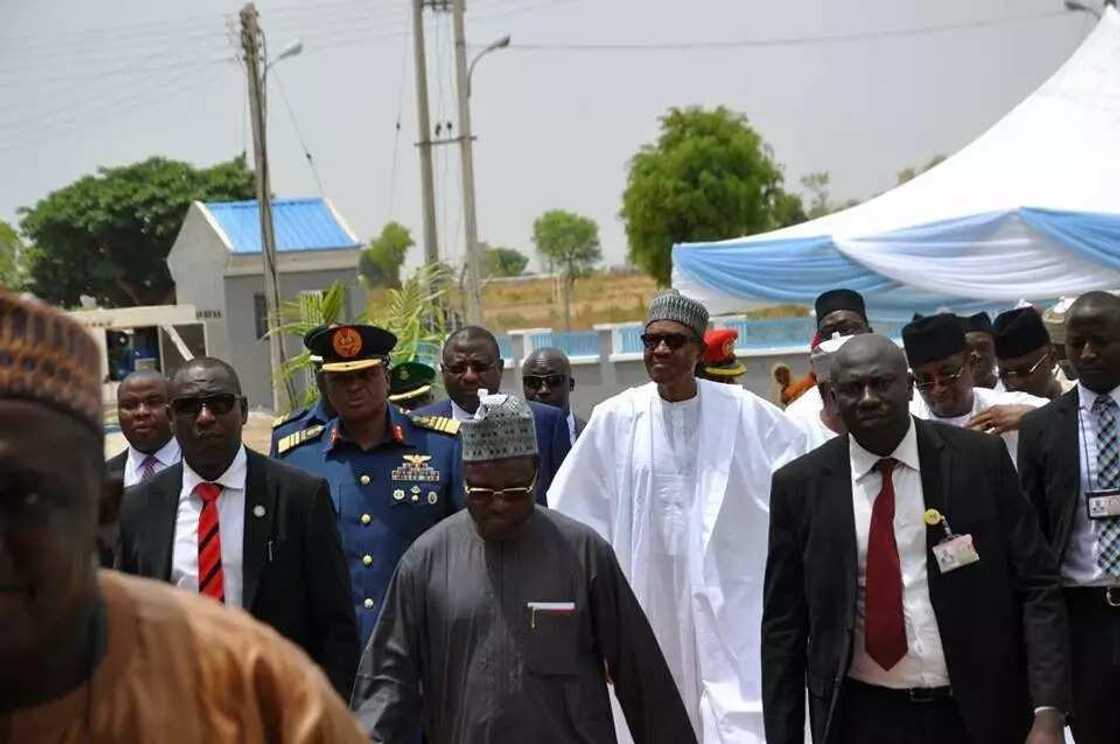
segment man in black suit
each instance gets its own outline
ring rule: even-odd
[[[1066,322],[1066,353],[1079,378],[1076,387],[1023,419],[1019,442],[1020,475],[1025,493],[1038,511],[1040,524],[1058,558],[1071,631],[1072,667],[1071,727],[1078,744],[1115,744],[1120,741],[1120,556],[1116,542],[1120,527],[1115,501],[1108,494],[1120,487],[1117,435],[1120,412],[1120,299],[1103,291],[1082,295],[1070,308]]]
[[[848,431],[774,474],[762,631],[762,676],[764,717],[768,744],[802,744],[804,735],[805,692],[808,686],[811,728],[815,744],[905,744],[934,741],[980,744],[1058,744],[1067,703],[1068,659],[1066,621],[1055,563],[1028,503],[1023,499],[1012,463],[1000,438],[911,418],[908,409],[913,387],[902,352],[883,336],[863,335],[851,339],[835,356],[831,388]]]
[[[271,460],[242,446],[241,431],[247,417],[247,403],[234,370],[221,360],[197,357],[177,372],[173,382],[171,405],[174,429],[182,447],[183,461],[126,493],[121,509],[121,571],[162,580],[244,609],[303,648],[322,667],[341,696],[347,698],[360,654],[356,621],[351,603],[349,576],[326,483],[298,469]]]
[[[443,346],[440,369],[444,387],[450,398],[415,410],[415,414],[421,416],[438,416],[463,421],[472,418],[479,405],[479,390],[483,389],[496,394],[500,388],[504,367],[497,341],[491,332],[479,326],[466,326],[450,335]],[[529,403],[534,412],[540,461],[537,482],[537,502],[545,506],[547,490],[572,445],[567,421],[557,408],[537,403]]]
[[[118,421],[127,443],[125,450],[107,461],[106,468],[112,476],[121,478],[126,488],[147,480],[178,462],[180,458],[180,448],[171,430],[168,381],[162,374],[154,370],[145,369],[133,372],[120,383],[117,390]]]
[[[544,347],[532,351],[522,363],[521,374],[524,397],[527,401],[552,406],[561,410],[565,416],[569,431],[570,442],[573,446],[576,439],[585,427],[587,422],[577,416],[571,408],[571,395],[575,387],[575,380],[572,374],[570,361],[567,355],[558,348]]]

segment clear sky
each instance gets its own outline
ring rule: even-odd
[[[670,106],[724,105],[747,114],[785,168],[787,186],[797,191],[806,172],[829,171],[836,201],[870,196],[895,184],[895,172],[964,146],[1046,79],[1078,45],[1094,24],[1088,15],[1062,13],[1062,0],[689,0],[469,0],[468,43],[481,46],[508,33],[516,44],[550,46],[502,50],[481,61],[474,76],[472,105],[480,238],[532,254],[531,222],[547,209],[564,208],[597,220],[608,264],[623,262],[626,238],[618,213],[629,157],[657,135],[658,119]],[[241,4],[232,0],[0,0],[0,218],[15,222],[18,210],[100,166],[127,164],[156,154],[205,165],[249,150],[244,70],[232,60],[231,29]],[[257,4],[273,55],[298,37],[304,54],[279,62],[269,82],[270,144],[274,192],[281,196],[317,195],[321,190],[299,144],[301,134],[316,163],[323,190],[364,240],[393,218],[421,236],[417,141],[409,7],[407,0],[263,0]],[[457,121],[450,15],[428,16],[429,82],[433,121]],[[443,147],[436,154],[437,223],[442,254],[457,260],[464,244],[457,149]],[[696,42],[696,46],[660,50],[555,48],[561,45],[641,45]],[[708,42],[770,42],[713,47]],[[281,86],[291,106],[299,134],[285,105]]]

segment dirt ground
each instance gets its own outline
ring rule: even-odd
[[[243,429],[242,436],[243,442],[247,447],[263,454],[268,454],[270,442],[273,417],[269,414],[254,411],[250,413],[248,421]],[[117,427],[114,414],[113,419],[107,423],[107,430],[105,442],[105,455],[107,459],[126,449],[127,443]]]

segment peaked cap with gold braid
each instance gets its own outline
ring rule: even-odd
[[[35,299],[25,299],[0,290],[0,398],[18,398],[39,402],[76,418],[92,427],[96,433],[102,433],[103,417],[101,398],[100,353],[97,344],[85,327],[65,314]]]

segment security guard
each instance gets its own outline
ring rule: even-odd
[[[278,454],[278,443],[289,435],[302,431],[316,424],[325,424],[336,415],[326,398],[324,390],[322,366],[323,360],[321,356],[311,353],[310,358],[319,392],[318,401],[311,407],[298,408],[286,415],[274,419],[269,456],[275,458]],[[308,340],[328,326],[321,325],[313,328],[304,335],[303,344],[309,351]]]
[[[456,421],[438,417],[411,416],[388,402],[387,357],[397,341],[391,332],[369,325],[340,325],[324,329],[308,340],[313,352],[323,357],[325,395],[338,413],[338,418],[308,427],[285,437],[278,445],[279,459],[315,473],[328,481],[338,517],[344,550],[350,567],[351,585],[363,648],[372,631],[388,584],[400,557],[421,533],[463,505]]]
[[[399,363],[390,370],[390,391],[389,400],[407,411],[411,411],[428,404],[432,402],[432,390],[436,372],[434,368],[422,363],[413,361]]]

